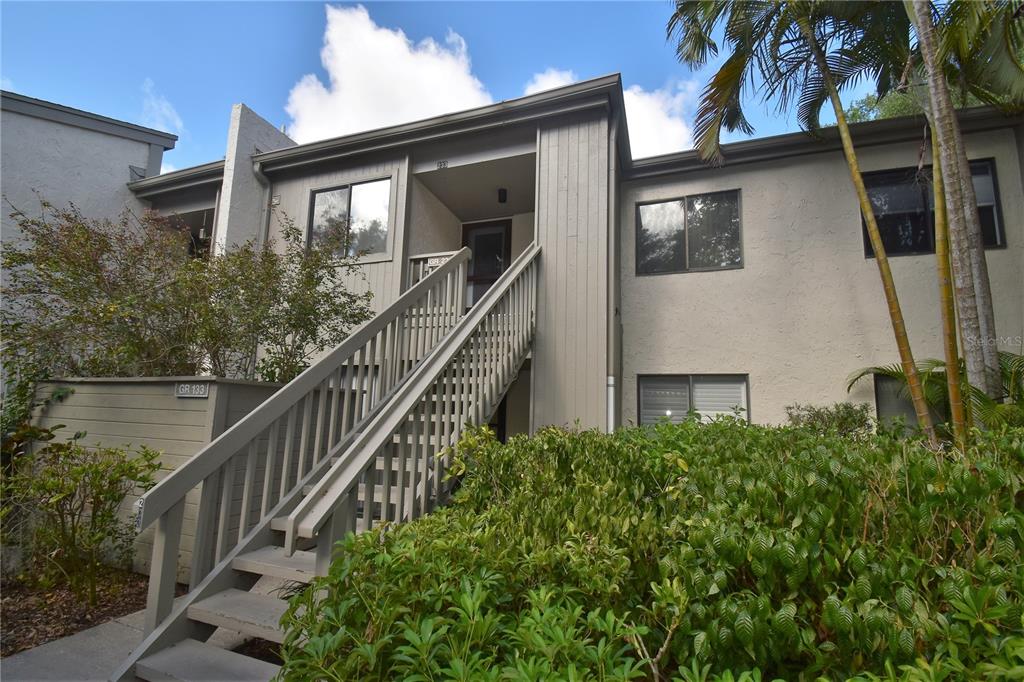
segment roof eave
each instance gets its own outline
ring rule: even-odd
[[[128,188],[139,198],[147,198],[176,191],[193,188],[198,186],[218,184],[222,183],[225,163],[223,160],[213,162],[141,179],[133,182],[128,183]]]
[[[481,107],[422,120],[264,153],[252,157],[264,172],[321,162],[343,156],[389,148],[436,138],[510,125],[599,106],[617,108],[621,106],[621,81],[618,73],[540,93]]]
[[[823,128],[817,136],[804,132],[799,132],[743,141],[722,145],[722,151],[725,161],[721,167],[841,150],[841,144],[836,127]],[[909,141],[921,137],[927,122],[923,114],[851,124],[851,134],[858,148]],[[627,179],[634,179],[715,168],[702,160],[696,150],[687,151],[634,160],[627,172]],[[978,132],[1006,127],[1013,124],[1007,117],[992,107],[975,107],[957,112],[963,132]]]

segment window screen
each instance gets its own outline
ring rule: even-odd
[[[733,415],[739,410],[746,416],[748,406],[747,391],[747,379],[745,375],[661,375],[657,376],[642,376],[638,378],[639,414],[641,424],[653,424],[663,420],[678,423],[685,419],[691,408],[703,418],[709,419],[722,415]]]

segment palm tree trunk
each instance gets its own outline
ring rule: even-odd
[[[984,359],[986,381],[984,390],[991,398],[998,399],[1002,394],[1002,383],[997,343],[993,302],[984,243],[977,206],[977,201],[968,159],[958,121],[954,115],[950,116],[953,124],[953,138],[956,145],[956,157],[959,164],[968,247],[969,259],[977,306],[982,355]]]
[[[938,143],[941,174],[945,183],[947,215],[952,269],[961,338],[969,382],[993,397],[998,396],[998,361],[995,344],[994,317],[984,252],[971,175],[947,84],[938,59],[935,30],[931,13],[931,3],[926,0],[913,0],[909,4],[926,70],[932,121]],[[990,369],[986,354],[986,348],[993,356],[994,367]]]
[[[955,442],[962,452],[966,449],[967,436],[964,404],[962,399],[956,331],[956,318],[948,248],[948,226],[946,214],[944,185],[939,162],[939,152],[935,127],[931,126],[931,134],[933,189],[935,216],[935,246],[940,296],[944,352],[951,421]]]
[[[920,379],[913,356],[894,282],[877,223],[862,177],[842,103],[826,60],[809,21],[805,18],[797,21],[812,52],[833,106],[844,153],[862,212],[879,271],[903,371],[906,376],[910,394],[919,425],[932,445],[937,445],[936,434],[924,395]]]

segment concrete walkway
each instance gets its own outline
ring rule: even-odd
[[[87,682],[106,681],[117,666],[127,657],[142,638],[143,612],[138,612],[115,619],[71,635],[4,658],[0,660],[0,678],[5,682],[25,682],[34,680]]]
[[[0,659],[0,682],[56,681],[77,682],[106,682],[111,674],[142,640],[145,611],[141,610],[66,637],[46,643],[29,650]],[[227,649],[235,649],[248,639],[237,632],[218,627],[206,642]],[[263,575],[251,589],[256,594],[280,594],[280,590],[288,588],[289,582]]]

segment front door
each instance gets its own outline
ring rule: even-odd
[[[463,228],[463,245],[469,248],[472,253],[467,276],[467,307],[473,305],[494,284],[510,263],[511,239],[511,221],[503,220],[466,224]]]

